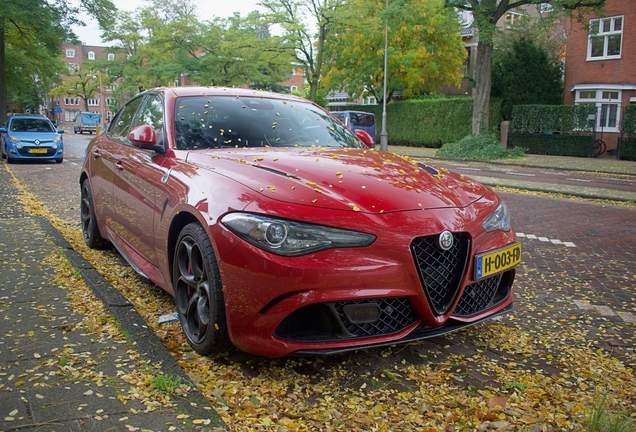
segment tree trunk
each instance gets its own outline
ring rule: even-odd
[[[318,86],[320,78],[322,63],[323,53],[326,36],[326,29],[324,25],[320,27],[319,34],[317,51],[315,66],[315,75],[310,82],[310,100],[315,103],[317,99],[317,94]]]
[[[5,44],[4,17],[0,17],[0,126],[4,126],[6,122],[7,116],[7,104],[8,100],[7,95],[6,81],[5,62]]]
[[[472,134],[477,135],[487,133],[489,129],[489,104],[491,89],[491,62],[493,50],[493,44],[479,41],[477,52],[477,56],[475,68],[475,76],[476,84],[472,120]]]

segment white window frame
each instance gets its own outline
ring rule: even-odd
[[[294,85],[291,85],[290,87],[290,91],[297,91],[298,89],[298,87]]]
[[[93,98],[91,99],[87,99],[87,105],[90,106],[100,106],[100,99],[98,98]]]
[[[599,87],[597,88],[582,88],[575,90],[575,105],[593,104],[597,107],[596,130],[606,132],[619,132],[622,95],[622,90],[615,88],[607,88]],[[614,126],[607,126],[608,121],[613,118],[614,120]],[[589,97],[591,92],[594,92],[594,97]],[[614,93],[618,98],[610,98]],[[582,92],[586,97],[582,99],[581,94]]]
[[[80,103],[79,98],[73,97],[64,97],[64,101],[65,105],[70,106],[76,106],[80,105]]]
[[[66,49],[66,58],[74,58],[75,56],[75,50],[73,49]]]
[[[524,16],[524,14],[517,12],[512,11],[508,11],[504,16],[504,27],[508,29],[515,25],[515,22],[519,20],[520,18]],[[508,17],[510,17],[509,21]]]
[[[377,101],[375,97],[376,96],[367,96],[363,98],[363,105],[377,105]]]
[[[64,112],[65,120],[63,121],[71,122],[75,121],[76,116],[78,115],[80,111],[78,110],[64,110]]]
[[[110,62],[111,61],[115,59],[115,54],[113,53],[108,53],[107,58]]]
[[[91,51],[89,51],[87,57],[90,60],[95,60],[96,57],[95,52]]]
[[[595,61],[613,59],[620,59],[622,54],[623,31],[625,24],[625,20],[623,15],[595,19],[591,19],[589,23],[587,57],[587,61]],[[609,45],[609,37],[620,35],[620,40],[619,55],[608,55],[607,53]],[[592,43],[594,38],[603,38],[603,56],[592,56]],[[615,30],[617,21],[619,19],[621,24],[619,30]],[[594,24],[598,24],[598,32],[593,32],[592,27],[593,29]],[[610,28],[609,30],[605,30],[604,25],[609,22]]]

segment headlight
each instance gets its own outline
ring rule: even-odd
[[[510,220],[509,213],[507,207],[503,201],[502,201],[498,208],[481,224],[486,232],[491,232],[497,230],[506,231],[510,231]]]
[[[20,138],[19,138],[15,136],[10,136],[10,139],[13,144],[18,144],[16,143],[20,142]]]
[[[245,213],[232,213],[223,217],[221,221],[228,228],[244,240],[262,249],[275,254],[286,256],[298,256],[330,248],[347,247],[362,247],[370,245],[377,238],[373,235],[364,233],[333,228],[258,215]]]
[[[54,138],[53,142],[56,144],[58,144],[62,143],[62,137],[59,135],[58,135]]]

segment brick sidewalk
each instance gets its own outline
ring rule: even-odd
[[[94,270],[91,265],[72,249],[46,219],[30,215],[15,198],[17,192],[4,165],[0,164],[0,318],[3,336],[0,342],[0,430],[39,430],[100,431],[133,429],[159,431],[211,430],[213,425],[224,431],[223,422],[131,305]],[[117,321],[135,346],[129,347],[118,337],[106,338],[86,332],[86,317],[71,308],[69,292],[55,284],[56,269],[46,259],[61,253],[88,278]],[[182,395],[170,397],[170,403],[148,407],[143,397],[130,396],[131,385],[121,375],[138,372],[147,365],[161,365],[153,374],[181,378],[181,382],[190,386]],[[194,419],[204,420],[210,425],[204,428],[192,425]]]

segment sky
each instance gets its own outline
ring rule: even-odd
[[[216,17],[226,18],[230,16],[235,12],[245,15],[254,10],[264,10],[256,4],[260,0],[195,0],[197,7],[197,15],[202,20],[207,20]],[[87,45],[98,46],[106,46],[107,44],[102,42],[100,37],[101,31],[95,21],[84,18],[82,20],[88,25],[84,27],[74,27],[73,29],[81,42]],[[138,7],[147,5],[144,0],[111,0],[119,10],[132,11]]]

